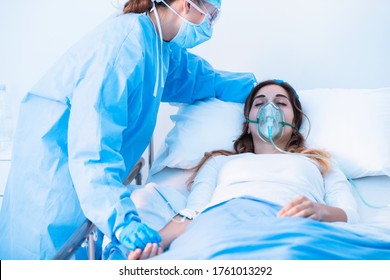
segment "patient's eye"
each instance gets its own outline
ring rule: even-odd
[[[287,99],[285,98],[276,98],[274,101],[274,103],[281,107],[283,106],[287,106],[289,103]]]

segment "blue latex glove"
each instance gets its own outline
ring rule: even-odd
[[[135,250],[137,247],[143,250],[147,243],[157,243],[161,242],[161,238],[159,234],[154,230],[150,228],[146,225],[140,222],[136,221],[132,221],[125,226],[124,226],[119,236],[119,242],[130,250]]]

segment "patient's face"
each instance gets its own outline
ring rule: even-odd
[[[249,119],[256,119],[258,111],[262,105],[268,102],[272,102],[279,106],[284,113],[286,122],[292,124],[293,119],[294,117],[292,105],[289,99],[289,96],[286,90],[282,87],[278,85],[268,85],[263,87],[257,92],[253,102],[251,108],[249,115]],[[291,127],[285,127],[284,138],[290,139],[292,131]],[[256,124],[249,124],[249,128],[252,134],[252,135],[256,135]]]

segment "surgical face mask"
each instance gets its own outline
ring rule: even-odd
[[[180,15],[164,1],[161,1],[175,14],[182,19],[182,24],[177,34],[171,41],[175,43],[184,48],[191,48],[196,46],[210,39],[212,35],[213,25],[218,16],[219,12],[219,9],[214,9],[213,16],[212,16],[207,12],[203,10],[190,0],[185,0],[193,7],[204,15],[204,19],[200,24],[196,24],[189,21]]]
[[[277,105],[272,102],[268,102],[261,106],[258,112],[256,120],[247,120],[247,122],[257,124],[257,131],[258,135],[263,141],[268,142],[274,142],[281,138],[284,133],[284,127],[287,126],[295,127],[285,122],[285,116],[282,110]]]
[[[175,37],[170,42],[174,42],[183,48],[191,48],[196,46],[210,39],[212,35],[212,28],[205,17],[201,24],[197,25],[192,23],[188,21],[183,18],[183,22],[179,31]]]

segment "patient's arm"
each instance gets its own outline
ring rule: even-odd
[[[209,158],[207,162],[201,167],[197,174],[191,187],[191,191],[188,197],[187,202],[186,208],[192,209],[199,212],[206,207],[211,200],[216,188],[218,179],[219,171],[221,167],[228,160],[228,156],[220,155]]]
[[[159,231],[159,233],[162,239],[161,243],[161,247],[162,247],[164,251],[169,248],[170,245],[174,239],[175,239],[182,234],[190,223],[192,221],[177,215],[166,225],[166,226]]]
[[[347,216],[344,210],[340,208],[326,205],[320,203],[314,202],[310,200],[304,196],[300,196],[289,203],[282,208],[278,213],[278,217],[301,217],[308,218],[320,221],[330,222],[334,222],[338,221],[347,222]]]

